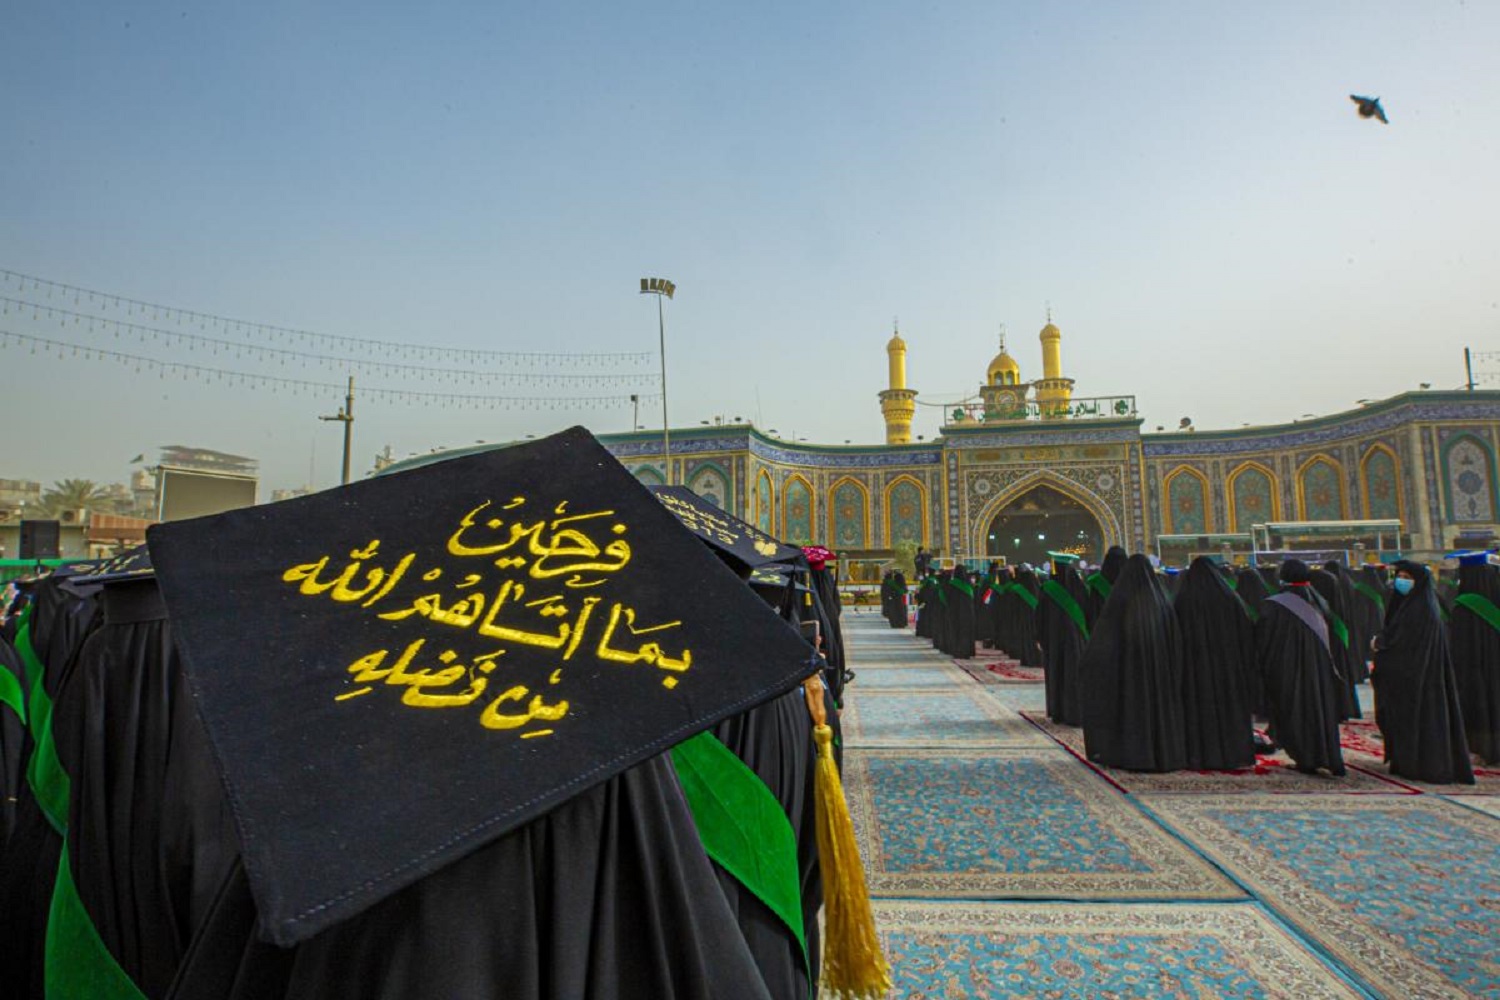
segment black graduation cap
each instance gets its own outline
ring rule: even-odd
[[[651,486],[651,490],[666,508],[672,512],[686,527],[716,550],[728,556],[732,564],[745,568],[753,568],[773,563],[806,564],[801,548],[781,542],[704,499],[684,486]]]
[[[231,801],[263,937],[287,946],[345,919],[562,802],[730,716],[789,690],[814,669],[806,644],[581,427],[544,440],[447,461],[305,497],[151,528],[147,537],[185,665]]]

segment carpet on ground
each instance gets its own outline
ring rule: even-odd
[[[1083,729],[1054,723],[1046,717],[1045,711],[1023,710],[1020,714],[1067,749],[1081,761],[1122,790],[1132,793],[1316,793],[1411,794],[1413,790],[1364,770],[1348,768],[1343,778],[1299,772],[1284,752],[1258,756],[1254,767],[1231,771],[1180,771],[1160,773],[1135,772],[1106,767],[1086,761]]]
[[[1018,714],[973,685],[947,690],[903,691],[858,689],[861,678],[857,676],[840,714],[845,747],[963,747],[1048,746],[1048,741]]]
[[[894,689],[950,690],[960,687],[973,687],[973,682],[966,673],[949,663],[912,665],[898,668],[880,668],[864,671],[856,670],[856,677],[847,690],[858,691]]]
[[[895,980],[891,996],[919,1000],[962,998],[1127,998],[1200,997],[1218,1000],[1352,1000],[1362,995],[1326,967],[1314,954],[1255,904],[1193,904],[935,903],[876,901],[875,917]]]
[[[1070,756],[1053,746],[1043,749],[973,750],[846,750],[843,778],[871,890],[876,895],[945,898],[1146,900],[1243,898],[1243,893],[1206,861],[1157,825],[1127,797],[1108,787]]]
[[[1500,822],[1438,796],[1227,796],[1154,796],[1145,800],[1152,810],[1379,993],[1390,998],[1457,998],[1500,995],[1500,964],[1494,956],[1500,928]]]

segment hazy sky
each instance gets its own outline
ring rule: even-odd
[[[357,338],[504,351],[656,351],[655,301],[636,293],[640,276],[665,275],[679,286],[666,314],[672,424],[689,426],[722,413],[826,444],[882,440],[878,401],[893,316],[910,346],[910,383],[929,402],[975,392],[1003,322],[1026,378],[1040,374],[1037,336],[1050,301],[1078,395],[1136,393],[1149,429],[1191,415],[1201,429],[1286,420],[1417,387],[1462,384],[1462,347],[1500,349],[1500,3],[1436,2],[595,5],[218,3],[214,5],[14,2],[5,9],[0,83],[0,268],[170,306]],[[9,414],[0,478],[124,480],[132,456],[178,442],[258,457],[265,488],[337,482],[341,433],[316,417],[336,412],[341,392],[306,395],[177,379],[13,346],[0,351],[0,393]],[[397,456],[585,424],[598,432],[629,429],[632,410],[491,411],[373,401],[357,402],[355,470],[388,443]],[[245,371],[270,371],[338,385],[343,367],[264,364],[121,338],[9,308],[0,330]],[[360,385],[529,396],[528,386],[446,386],[367,374]],[[1350,92],[1382,96],[1391,125],[1358,119]],[[0,295],[45,302],[45,293],[0,283]],[[920,409],[916,432],[935,435],[938,409]]]

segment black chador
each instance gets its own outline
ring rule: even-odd
[[[1324,564],[1323,570],[1334,577],[1339,597],[1340,615],[1348,631],[1349,647],[1352,652],[1351,660],[1352,678],[1356,685],[1368,680],[1369,641],[1379,629],[1379,616],[1371,614],[1376,606],[1356,588],[1356,577],[1352,571],[1336,560],[1330,560]]]
[[[1375,639],[1375,669],[1372,676],[1376,697],[1376,720],[1385,742],[1385,756],[1392,774],[1430,783],[1474,784],[1460,705],[1454,664],[1433,581],[1426,566],[1405,560],[1396,563],[1395,591],[1388,603],[1384,627]],[[1408,593],[1399,592],[1406,579],[1412,581]]]
[[[1045,673],[1046,707],[1048,717],[1059,724],[1079,726],[1083,723],[1081,661],[1089,636],[1086,617],[1087,589],[1077,569],[1070,564],[1059,562],[1049,580],[1042,584],[1037,614],[1038,632],[1043,648]]]
[[[1010,611],[1015,617],[1013,633],[1014,648],[1007,651],[1024,666],[1042,666],[1041,651],[1038,644],[1038,630],[1036,622],[1036,614],[1039,607],[1040,584],[1034,571],[1028,566],[1023,566],[1017,572],[1015,584],[1010,588],[1009,595],[1011,599]]]
[[[956,569],[948,585],[948,610],[952,624],[951,647],[947,652],[956,659],[972,659],[975,654],[975,639],[974,588],[967,578],[967,574],[961,569]]]
[[[1174,607],[1183,641],[1183,704],[1189,767],[1200,769],[1234,769],[1251,765],[1254,760],[1251,709],[1243,684],[1254,663],[1254,629],[1244,605],[1216,567],[1206,557],[1199,556],[1180,577]]]
[[[932,641],[935,637],[935,621],[938,612],[937,585],[936,576],[929,574],[920,580],[915,597],[918,613],[917,623],[915,632],[917,636]]]
[[[989,630],[991,634],[990,648],[1006,652],[1013,644],[1009,631],[1011,624],[1007,611],[1007,594],[1014,585],[1014,568],[1008,567],[996,567],[988,584],[988,602],[984,609],[989,622]]]
[[[1340,687],[1341,719],[1362,718],[1358,698],[1356,674],[1364,654],[1353,647],[1353,635],[1345,617],[1347,606],[1338,587],[1337,578],[1324,570],[1313,568],[1310,572],[1310,583],[1324,603],[1330,628],[1330,650],[1342,682]]]
[[[1096,621],[1128,557],[1126,552],[1121,546],[1111,546],[1107,551],[1099,568],[1085,579],[1090,593],[1090,602],[1088,606],[1090,624]]]
[[[1369,641],[1383,626],[1386,604],[1392,593],[1384,565],[1366,563],[1356,571],[1350,573],[1351,583],[1358,599],[1355,604],[1356,613],[1365,636],[1366,676],[1368,680]]]
[[[1237,595],[1241,600],[1253,625],[1258,625],[1262,611],[1262,603],[1270,595],[1263,577],[1255,568],[1247,567],[1240,569],[1235,578]],[[1264,719],[1268,716],[1263,683],[1258,664],[1253,656],[1246,664],[1247,669],[1244,678],[1244,688],[1249,706],[1255,717]]]
[[[1286,588],[1262,601],[1260,621],[1256,629],[1256,648],[1273,736],[1303,772],[1311,773],[1322,768],[1339,777],[1345,773],[1340,745],[1341,683],[1331,652],[1328,621],[1322,602],[1310,584],[1307,564],[1294,559],[1285,562],[1280,574]]]
[[[1181,695],[1182,671],[1182,644],[1173,610],[1151,564],[1144,555],[1129,556],[1113,585],[1109,599],[1094,626],[1081,665],[1085,738],[1088,758],[1106,766],[1143,771],[1173,771],[1187,766]]]
[[[1459,569],[1459,589],[1450,621],[1451,650],[1458,681],[1461,706],[1470,749],[1488,764],[1500,763],[1500,567],[1488,564],[1482,556],[1466,559]]]
[[[996,629],[996,621],[995,612],[997,596],[996,589],[999,584],[999,567],[997,563],[991,562],[988,566],[984,577],[975,579],[976,605],[976,645],[985,648],[995,649]]]
[[[885,616],[892,628],[905,628],[908,622],[907,595],[907,585],[903,574],[896,570],[886,575],[882,585],[882,602]]]

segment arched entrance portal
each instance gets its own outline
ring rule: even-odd
[[[988,559],[1003,557],[1011,565],[1022,563],[1040,564],[1047,562],[1047,551],[1069,551],[1092,556],[1102,550],[1105,535],[1094,515],[1076,499],[1048,485],[1037,485],[1016,498],[995,514],[988,527],[985,540],[985,552]]]

